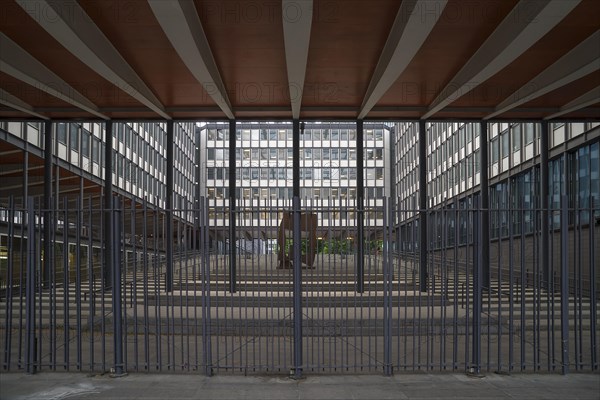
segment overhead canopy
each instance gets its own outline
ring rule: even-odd
[[[326,119],[600,119],[600,2],[596,0],[401,0],[285,0],[277,1],[233,0],[79,0],[21,0],[3,3],[0,19],[0,118],[53,119]]]

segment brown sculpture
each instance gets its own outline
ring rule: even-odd
[[[300,225],[301,237],[308,240],[308,247],[303,255],[301,255],[301,262],[312,268],[315,260],[317,239],[316,241],[317,215],[309,213],[301,212],[300,217]],[[293,230],[294,226],[293,219],[293,212],[284,212],[278,232],[278,269],[291,268],[294,255],[293,247],[290,249],[289,254],[286,254],[286,238],[293,238]]]

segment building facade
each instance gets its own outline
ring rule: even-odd
[[[146,200],[152,206],[165,207],[167,192],[166,188],[167,140],[166,123],[141,122],[114,123],[113,130],[112,181],[114,190],[119,194],[139,202]],[[105,178],[106,133],[102,122],[56,122],[52,128],[52,152],[55,162],[53,185],[54,196],[60,198],[64,195],[85,193],[86,189],[93,189],[102,185]],[[195,124],[190,122],[175,123],[173,160],[174,164],[174,204],[179,208],[193,205],[194,185],[196,181],[195,156]],[[34,157],[43,155],[45,148],[43,129],[44,124],[37,122],[15,122],[1,121],[0,128],[2,139],[11,144],[14,148],[30,154]],[[17,197],[27,197],[28,194],[39,195],[39,191],[28,192],[29,185],[26,180],[2,189],[2,197],[11,194]],[[61,172],[65,168],[82,179],[80,190],[73,190],[72,185],[61,187]],[[37,174],[31,174],[33,180]],[[27,171],[26,165],[23,171]]]

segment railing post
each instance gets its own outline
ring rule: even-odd
[[[489,212],[490,214],[489,195],[488,162],[489,158],[488,149],[488,121],[480,121],[480,186],[481,200],[480,204],[481,214],[481,239],[480,243],[481,251],[481,261],[480,266],[482,274],[480,280],[483,288],[490,289],[490,268],[489,235]]]
[[[392,371],[391,355],[392,347],[391,327],[392,311],[392,273],[391,246],[391,242],[394,219],[393,216],[393,202],[389,199],[384,197],[383,202],[383,208],[384,214],[383,219],[384,223],[383,232],[383,262],[384,284],[384,372],[386,376],[392,376]]]
[[[427,149],[426,120],[419,120],[419,140],[418,144],[419,162],[419,230],[420,234],[419,247],[419,283],[421,292],[427,291],[427,280],[428,270],[427,257],[428,247],[427,224]]]
[[[540,146],[540,187],[541,205],[541,247],[540,245],[542,272],[543,276],[542,283],[542,287],[548,290],[549,288],[550,267],[549,256],[549,168],[548,129],[548,121],[541,121]]]
[[[293,289],[294,329],[294,378],[299,380],[302,376],[302,367],[303,363],[302,356],[302,314],[301,299],[302,275],[301,252],[301,221],[300,198],[296,196],[293,199],[293,271],[294,275],[293,284]]]
[[[481,367],[481,321],[482,299],[482,263],[483,255],[481,241],[483,240],[481,233],[483,228],[480,219],[481,211],[479,198],[475,197],[473,213],[473,260],[474,264],[472,277],[473,281],[473,307],[472,330],[473,339],[472,348],[472,359],[470,373],[474,375],[479,375]]]
[[[121,249],[122,245],[121,224],[121,212],[119,198],[113,197],[112,209],[113,223],[114,230],[113,237],[113,273],[112,292],[113,302],[112,306],[114,330],[114,348],[115,356],[113,377],[117,377],[123,376],[126,374],[124,369],[123,356],[122,301],[122,266]]]
[[[561,202],[561,347],[562,355],[561,359],[562,369],[562,374],[565,375],[569,373],[569,281],[568,232],[569,228],[568,213],[568,196],[564,195]]]
[[[113,122],[109,120],[105,122],[105,153],[104,168],[105,172],[104,179],[104,209],[105,213],[104,218],[104,261],[105,263],[103,281],[103,289],[108,290],[111,286],[112,282],[113,242],[113,233],[114,227],[112,191],[113,191],[112,175],[113,171]]]
[[[302,367],[303,363],[302,354],[302,310],[301,301],[302,279],[301,248],[301,213],[300,190],[300,178],[299,180],[300,162],[299,152],[300,144],[300,124],[299,120],[293,120],[293,201],[292,205],[293,217],[293,303],[294,323],[293,378],[298,379],[302,378]]]
[[[236,293],[237,272],[236,267],[236,220],[237,216],[236,211],[236,139],[236,120],[230,120],[229,123],[229,293]]]
[[[203,362],[206,376],[212,376],[213,371],[212,366],[211,336],[210,325],[211,327],[210,282],[210,266],[209,239],[208,228],[210,223],[208,214],[209,206],[208,199],[203,197],[199,201],[199,219],[200,238],[201,264],[202,300],[202,329],[203,351]]]
[[[356,144],[357,152],[357,186],[356,211],[357,225],[357,254],[355,262],[356,262],[356,293],[364,293],[364,249],[365,245],[364,230],[364,120],[357,120],[357,126]]]
[[[173,190],[174,160],[174,123],[172,119],[166,122],[167,129],[166,144],[167,151],[166,162],[166,197],[165,201],[166,223],[166,270],[165,291],[168,293],[172,291],[173,283],[173,200],[174,194]]]
[[[36,297],[35,293],[36,271],[36,257],[35,226],[34,202],[33,197],[27,197],[27,264],[26,287],[26,330],[27,350],[26,373],[35,375],[37,367],[37,339],[35,336],[36,327],[35,314],[36,310],[35,307]]]
[[[44,219],[44,229],[43,227],[44,243],[43,274],[42,280],[44,288],[48,288],[50,283],[52,261],[50,256],[51,250],[51,214],[52,178],[52,122],[49,120],[44,122],[44,147]]]

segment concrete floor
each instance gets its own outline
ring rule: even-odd
[[[209,378],[197,375],[133,374],[119,378],[112,378],[107,375],[90,375],[74,373],[40,373],[32,376],[21,373],[1,373],[0,378],[0,399],[5,400],[32,400],[36,399],[55,400],[68,398],[95,399],[217,399],[221,400],[234,399],[395,399],[481,399],[485,400],[500,399],[522,399],[593,400],[600,399],[600,374],[570,374],[565,376],[545,374],[488,375],[483,377],[472,377],[462,374],[398,374],[392,377],[365,375],[310,376],[298,381],[283,377],[251,377],[222,375]]]

